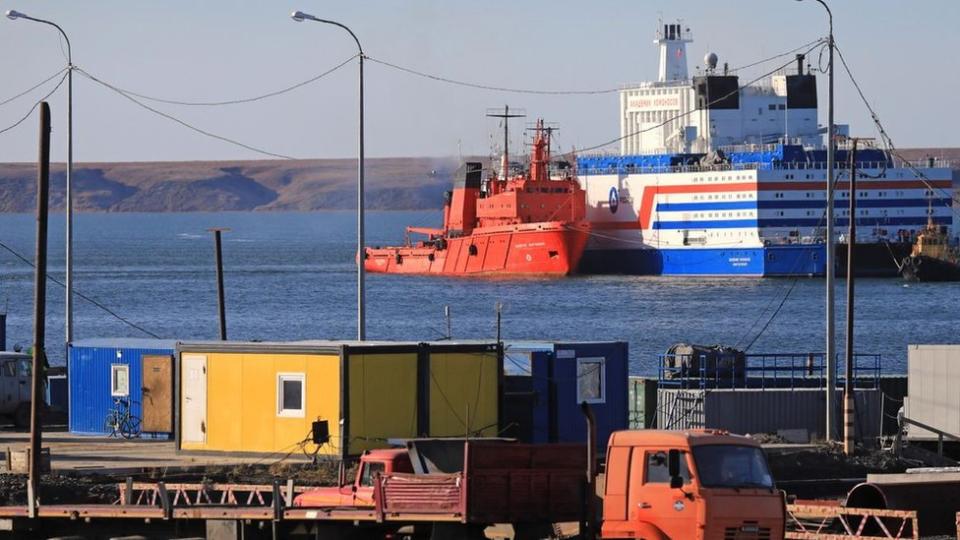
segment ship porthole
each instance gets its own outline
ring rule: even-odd
[[[468,251],[469,255],[473,256],[478,254],[478,250],[476,245],[472,244],[471,244]]]

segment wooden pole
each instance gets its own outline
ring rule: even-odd
[[[850,153],[849,208],[847,251],[846,304],[846,345],[844,397],[844,430],[843,445],[845,454],[851,456],[854,452],[855,420],[853,387],[854,371],[854,280],[856,232],[856,165],[857,139],[854,138]]]
[[[212,228],[208,230],[214,233],[215,249],[215,259],[217,278],[218,310],[219,320],[219,336],[222,341],[227,340],[226,320],[225,311],[225,300],[222,255],[222,246],[221,233],[231,229],[226,228]]]
[[[48,103],[40,102],[40,125],[37,187],[35,273],[34,334],[32,357],[32,384],[30,422],[31,423],[29,460],[28,491],[28,513],[31,518],[36,517],[36,512],[40,497],[40,486],[42,435],[42,429],[40,413],[40,403],[43,397],[43,380],[45,373],[45,318],[48,216],[50,145],[50,109]]]

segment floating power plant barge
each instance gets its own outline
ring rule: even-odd
[[[686,44],[692,42],[691,30],[679,24],[666,24],[658,31],[655,42],[659,48],[659,72],[657,81],[625,86],[620,93],[620,155],[581,155],[577,161],[578,178],[587,194],[587,217],[593,230],[580,270],[591,273],[605,272],[664,275],[824,276],[825,270],[826,149],[823,142],[827,129],[818,125],[816,69],[805,65],[805,56],[797,55],[796,69],[784,70],[757,84],[740,87],[740,77],[711,53],[706,56],[704,68],[691,78],[688,74]],[[896,277],[900,260],[910,253],[913,239],[930,220],[952,237],[952,179],[950,167],[931,160],[908,168],[882,148],[857,151],[856,164],[863,176],[857,186],[856,274]],[[837,129],[835,220],[838,270],[845,267],[846,247],[842,232],[851,218],[845,209],[849,194],[849,180],[842,171],[849,158],[845,143],[850,128],[841,124]]]

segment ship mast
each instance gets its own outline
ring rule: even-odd
[[[508,145],[509,141],[508,134],[508,120],[511,118],[517,118],[527,116],[522,112],[510,114],[509,105],[505,105],[502,112],[495,109],[488,109],[486,116],[489,117],[501,118],[503,122],[504,134],[504,138],[501,165],[501,174],[503,179],[507,179],[509,175],[509,168]]]

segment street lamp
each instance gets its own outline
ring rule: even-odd
[[[72,111],[72,73],[74,68],[70,41],[63,29],[54,22],[29,16],[23,13],[13,10],[8,10],[5,15],[12,20],[22,19],[45,24],[56,28],[65,40],[67,46],[68,68],[68,113],[67,134],[68,140],[67,149],[66,194],[66,254],[65,271],[66,275],[65,286],[66,291],[65,304],[65,336],[67,346],[73,339],[73,304],[72,300],[73,248],[73,205],[72,182],[73,162]]]
[[[357,204],[358,208],[357,225],[357,263],[358,267],[357,280],[357,333],[359,342],[365,340],[365,279],[364,214],[364,92],[363,72],[364,56],[361,44],[355,34],[346,26],[338,22],[319,18],[300,11],[296,11],[291,14],[292,19],[297,22],[302,22],[308,20],[337,26],[347,31],[356,43],[359,53],[359,130],[358,153],[358,195]]]
[[[834,313],[835,303],[834,292],[835,254],[833,230],[834,222],[834,171],[835,149],[834,104],[834,40],[832,12],[824,0],[814,0],[824,7],[828,15],[829,27],[828,47],[829,51],[829,78],[828,116],[827,179],[826,236],[825,242],[826,254],[826,360],[827,368],[826,423],[825,435],[827,440],[833,440],[836,429],[836,413],[834,405],[836,378],[835,321]]]

